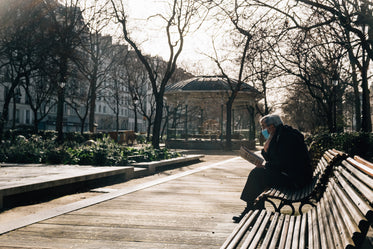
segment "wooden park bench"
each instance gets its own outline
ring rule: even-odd
[[[333,175],[327,185],[324,194],[317,203],[306,212],[300,215],[292,215],[273,212],[266,210],[255,210],[251,211],[245,216],[226,240],[220,249],[235,248],[275,248],[282,249],[286,248],[293,249],[298,248],[307,249],[357,248],[361,246],[366,236],[366,234],[373,221],[373,176],[365,171],[373,173],[373,164],[370,163],[364,164],[352,158],[348,158],[336,166],[332,171]]]
[[[271,204],[276,212],[281,212],[282,207],[288,206],[292,209],[292,214],[295,214],[295,208],[294,204],[299,203],[298,211],[301,215],[302,209],[307,204],[313,206],[316,201],[321,197],[323,193],[329,178],[331,172],[334,165],[340,162],[348,156],[344,153],[334,149],[326,151],[319,161],[314,171],[312,180],[309,184],[304,187],[299,189],[289,188],[278,188],[274,187],[264,192],[258,197],[257,202],[266,202]]]

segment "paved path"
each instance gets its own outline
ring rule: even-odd
[[[163,248],[182,249],[200,249],[219,248],[224,241],[236,226],[231,220],[232,215],[241,212],[244,204],[238,199],[248,173],[254,167],[234,154],[225,154],[215,155],[206,155],[201,162],[183,167],[165,171],[157,174],[105,187],[90,197],[51,208],[27,216],[8,219],[4,222],[0,213],[0,247],[4,249],[15,248],[76,248],[83,249],[87,248],[108,249],[114,248],[153,249]],[[363,249],[372,249],[372,245],[366,245]],[[370,230],[370,237],[373,237]]]
[[[240,212],[244,205],[239,199],[239,195],[249,171],[253,166],[242,159],[233,155],[214,156],[212,160],[205,160],[190,167],[185,167],[175,170],[168,176],[164,174],[143,179],[141,183],[120,188],[97,196],[24,217],[5,223],[0,223],[0,229],[15,229],[0,236],[0,248],[148,248],[173,248],[177,249],[188,248],[219,248],[235,226],[231,221],[232,215]]]

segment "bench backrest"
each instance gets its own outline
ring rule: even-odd
[[[345,248],[343,249],[361,247],[369,228],[373,223],[373,178],[370,174],[366,173],[366,167],[361,167],[360,163],[370,168],[370,167],[360,161],[350,157],[334,165],[331,177],[326,185],[325,192],[321,198],[317,201],[316,205],[301,215],[295,215],[283,214],[266,210],[258,210],[250,211],[241,221],[225,242],[221,248],[227,249],[240,248],[300,248],[304,249]]]
[[[328,222],[323,224],[327,232],[328,225],[332,231],[339,231],[332,233],[333,244],[342,244],[344,249],[352,245],[360,246],[364,239],[369,228],[373,221],[373,178],[356,166],[358,162],[352,158],[348,158],[341,163],[334,171],[334,176],[329,182],[325,195],[318,204],[318,208],[324,212]],[[320,209],[320,205],[324,205],[324,207]],[[320,230],[320,234],[324,233]]]

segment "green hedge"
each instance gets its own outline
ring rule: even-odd
[[[351,156],[357,155],[369,161],[373,162],[373,133],[361,132],[353,132],[349,133],[325,133],[317,135],[307,137],[306,142],[309,147],[309,150],[314,163],[316,163],[321,157],[324,152],[329,149],[336,149],[344,152]]]
[[[138,148],[122,146],[118,144],[108,136],[87,134],[81,135],[77,133],[67,133],[65,136],[65,141],[62,145],[55,142],[56,136],[56,132],[46,132],[38,135],[21,135],[17,133],[8,133],[7,139],[0,144],[0,162],[15,163],[36,163],[59,164],[70,164],[107,166],[126,165],[133,161],[130,157],[141,155],[142,161],[152,161],[172,158],[180,156],[178,153],[168,151],[167,149],[157,150],[150,146]]]

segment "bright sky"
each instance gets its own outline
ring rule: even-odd
[[[127,2],[129,9],[128,13],[130,22],[131,32],[137,43],[141,43],[143,50],[150,55],[160,55],[167,61],[169,54],[169,48],[166,35],[164,28],[159,28],[164,26],[165,22],[160,20],[160,18],[155,18],[147,19],[148,17],[159,13],[166,12],[168,8],[164,0],[134,0],[125,2]],[[182,53],[178,61],[178,65],[183,67],[191,71],[196,74],[214,74],[217,70],[216,65],[205,55],[202,53],[212,54],[212,37],[218,33],[206,25],[199,30],[185,37],[185,41]]]
[[[159,55],[168,61],[169,53],[169,49],[165,27],[165,21],[153,16],[161,13],[169,13],[169,9],[168,2],[173,2],[166,0],[122,0],[127,11],[128,19],[128,30],[131,37],[142,50],[145,53],[154,56]],[[216,65],[206,54],[213,56],[214,54],[212,42],[214,36],[216,47],[225,47],[222,44],[225,38],[221,38],[227,33],[222,30],[225,25],[210,24],[212,22],[205,22],[201,28],[195,32],[188,34],[184,39],[184,44],[182,52],[177,62],[178,66],[182,67],[196,75],[211,75],[220,73]],[[121,26],[114,27],[110,25],[105,33],[109,33],[115,38],[123,35]],[[93,3],[100,4],[109,0],[88,0],[88,6]],[[234,75],[232,77],[238,77]]]

